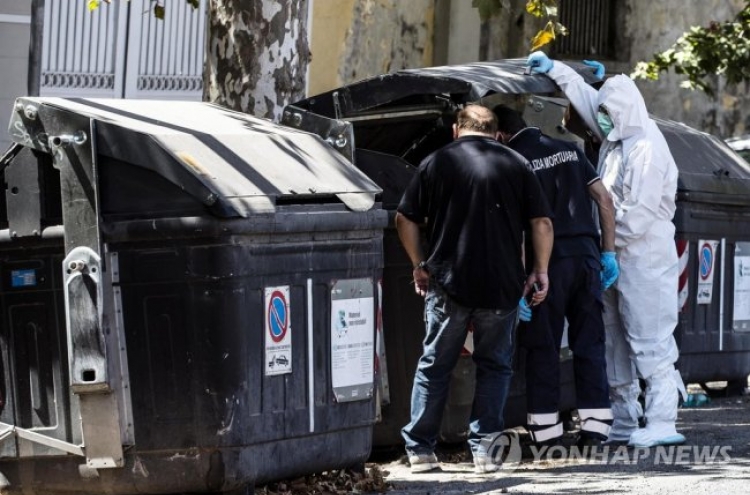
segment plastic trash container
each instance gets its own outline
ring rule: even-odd
[[[374,446],[387,447],[402,444],[400,430],[409,420],[411,387],[424,336],[423,299],[415,294],[411,285],[412,267],[398,239],[393,220],[396,208],[406,186],[423,158],[452,140],[451,124],[460,105],[501,95],[512,99],[520,95],[554,93],[558,88],[545,75],[524,75],[525,60],[518,59],[476,63],[472,64],[404,70],[357,82],[295,103],[285,108],[281,123],[320,134],[383,189],[383,205],[391,220],[385,234],[383,294],[383,329],[387,367],[388,400],[382,403],[381,421],[375,427]],[[474,384],[473,363],[469,354],[460,358],[454,373],[440,434],[442,441],[457,442],[466,438]],[[507,427],[525,424],[525,386],[522,350],[516,358],[514,379],[505,413]],[[572,387],[571,367],[564,364],[562,408],[574,407],[573,397],[567,387]],[[596,81],[590,69],[581,64],[572,64],[590,82]]]
[[[677,207],[675,218],[677,250],[680,257],[679,301],[680,307],[679,324],[675,334],[680,350],[679,368],[685,381],[693,383],[720,380],[745,387],[750,370],[750,165],[718,138],[678,123],[656,119],[679,168]]]
[[[258,483],[361,463],[370,453],[374,415],[374,353],[378,281],[382,275],[382,239],[388,216],[374,200],[381,189],[318,137],[208,104],[181,102],[23,98],[17,101],[9,129],[15,144],[1,160],[7,186],[5,224],[0,232],[0,309],[4,408],[0,417],[0,463],[5,493],[125,494],[236,491]]]

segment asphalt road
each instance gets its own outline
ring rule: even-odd
[[[612,446],[591,451],[578,451],[572,448],[572,434],[567,434],[564,446],[551,451],[532,450],[524,433],[519,436],[522,454],[519,462],[508,462],[498,474],[475,475],[466,451],[438,451],[442,470],[423,474],[412,474],[403,459],[382,463],[378,466],[387,472],[386,480],[391,486],[390,494],[490,494],[501,493],[524,494],[638,494],[659,495],[750,494],[750,396],[745,396],[713,398],[709,404],[698,408],[684,408],[680,410],[678,428],[688,439],[682,447],[640,449]],[[511,456],[509,446],[506,455]]]

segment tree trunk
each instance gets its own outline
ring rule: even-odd
[[[258,116],[277,120],[286,104],[304,98],[306,74],[310,58],[307,30],[308,0],[210,0],[209,6],[206,60],[204,71],[204,100]]]

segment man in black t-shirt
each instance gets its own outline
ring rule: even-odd
[[[553,212],[554,244],[549,266],[550,292],[546,300],[533,310],[531,320],[519,327],[519,344],[526,348],[527,426],[533,440],[539,443],[554,443],[563,435],[559,414],[559,355],[565,320],[568,319],[568,341],[573,354],[577,406],[581,423],[579,445],[598,443],[607,439],[612,421],[606,370],[604,328],[602,313],[602,289],[614,282],[611,273],[602,274],[602,264],[611,271],[614,260],[614,205],[595,170],[580,148],[573,143],[545,136],[538,128],[528,127],[520,115],[509,107],[498,105],[493,110],[498,120],[498,134],[504,143],[524,156],[540,182]],[[602,232],[601,243],[591,199],[597,203]]]
[[[410,422],[402,431],[413,472],[427,471],[439,467],[434,452],[452,370],[458,360],[471,322],[475,349],[472,357],[477,366],[475,395],[468,439],[474,458],[476,472],[495,472],[499,464],[487,454],[488,437],[503,430],[503,413],[512,374],[513,339],[519,300],[535,282],[540,286],[534,297],[535,305],[543,300],[548,291],[547,266],[553,236],[548,206],[539,183],[522,157],[496,141],[496,120],[490,109],[477,105],[469,105],[458,113],[453,129],[455,141],[425,158],[405,192],[397,210],[396,224],[401,241],[414,266],[413,276],[416,292],[425,297],[426,339],[414,380]],[[525,277],[522,261],[522,234],[529,223],[537,256],[529,276]],[[426,222],[429,247],[426,254],[422,251],[419,226]]]

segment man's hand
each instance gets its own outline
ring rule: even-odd
[[[423,267],[416,266],[413,271],[413,280],[415,288],[415,292],[420,296],[425,297],[429,284],[429,272]]]
[[[615,252],[601,252],[601,262],[602,266],[601,277],[602,291],[606,290],[615,282],[619,275],[619,267],[616,258]]]
[[[416,293],[423,297],[426,295],[429,283],[429,274],[426,268],[422,262],[425,258],[420,243],[420,234],[419,225],[400,213],[396,213],[395,222],[399,237],[410,259],[415,266],[413,273],[413,281]]]
[[[518,315],[520,321],[527,322],[531,321],[532,317],[532,311],[530,307],[527,302],[525,297],[522,297],[519,302],[518,309]]]
[[[533,73],[537,73],[544,74],[550,71],[553,66],[553,62],[544,52],[540,51],[536,51],[529,55],[528,60],[527,58],[526,66],[530,67]]]
[[[524,299],[527,295],[527,294],[532,293],[532,298],[530,306],[535,306],[544,301],[548,293],[549,287],[549,280],[546,272],[532,272],[528,277],[525,284],[523,292]],[[537,285],[537,290],[533,291],[535,282]]]
[[[591,60],[583,60],[584,64],[594,69],[594,75],[600,80],[604,78],[605,72],[605,66],[601,63],[597,61]]]

